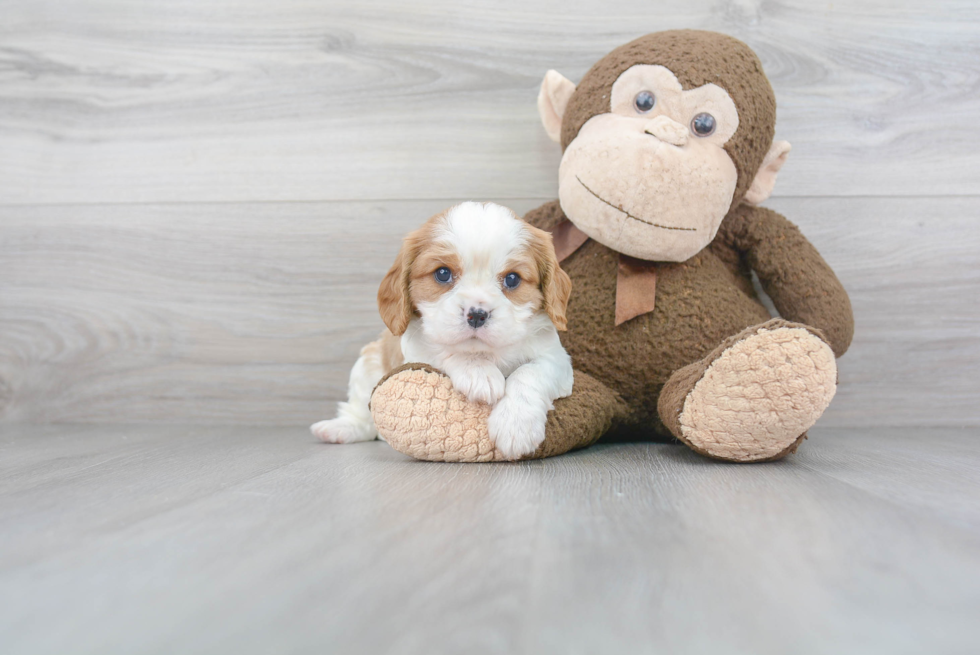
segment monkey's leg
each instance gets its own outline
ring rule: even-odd
[[[834,354],[819,331],[804,325],[775,319],[766,323],[749,328],[725,341],[704,358],[675,372],[663,388],[658,401],[658,415],[674,436],[702,455],[727,461],[748,462],[776,460],[794,451],[829,404],[836,391],[837,371]]]
[[[393,448],[417,459],[434,461],[473,462],[502,461],[506,459],[494,446],[486,428],[491,409],[488,405],[468,402],[465,397],[454,389],[449,378],[437,370],[423,364],[408,364],[395,370],[379,383],[372,396],[371,411],[378,431]],[[576,371],[572,395],[554,401],[555,409],[548,413],[545,440],[535,452],[521,459],[533,459],[553,456],[593,444],[618,420],[626,414],[626,406],[620,397],[594,378]]]

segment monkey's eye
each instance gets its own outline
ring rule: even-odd
[[[450,269],[446,267],[441,267],[434,272],[434,279],[441,284],[445,284],[449,283],[452,279],[452,273]]]
[[[694,134],[701,137],[705,137],[710,135],[715,131],[716,125],[716,120],[710,113],[700,113],[694,117],[691,123],[691,129]]]
[[[516,289],[522,281],[520,275],[516,273],[512,272],[504,277],[503,283],[506,288],[510,290]]]
[[[652,92],[645,90],[639,92],[634,99],[634,108],[640,113],[646,113],[652,110],[656,102],[656,98]]]

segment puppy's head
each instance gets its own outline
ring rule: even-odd
[[[453,207],[431,218],[418,230],[408,235],[394,264],[383,280],[378,293],[379,309],[384,322],[395,336],[404,333],[413,316],[421,315],[423,331],[431,341],[447,346],[465,344],[476,350],[512,345],[525,338],[534,327],[531,318],[545,313],[560,331],[566,328],[566,308],[572,284],[557,262],[550,234],[528,225],[507,208],[491,203],[466,202]]]

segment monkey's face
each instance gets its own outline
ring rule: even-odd
[[[736,167],[723,146],[737,131],[740,119],[734,102],[726,91],[713,83],[685,91],[671,70],[659,65],[634,65],[617,78],[611,89],[610,112],[593,116],[583,125],[564,153],[559,170],[559,198],[563,211],[576,226],[592,238],[621,253],[649,261],[686,261],[710,243],[731,206],[738,178]]]

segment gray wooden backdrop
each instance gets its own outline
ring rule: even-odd
[[[742,38],[759,53],[780,103],[777,135],[795,145],[770,205],[798,223],[836,269],[854,301],[858,331],[852,349],[840,363],[840,389],[823,425],[978,425],[980,417],[980,2],[863,0],[857,2],[657,0],[600,1],[316,0],[78,0],[0,0],[0,421],[303,424],[325,416],[345,390],[346,376],[360,346],[380,329],[373,296],[404,232],[457,199],[494,200],[522,212],[556,196],[559,153],[538,123],[534,101],[543,72],[554,67],[575,81],[607,50],[646,32],[683,27],[714,29]]]

